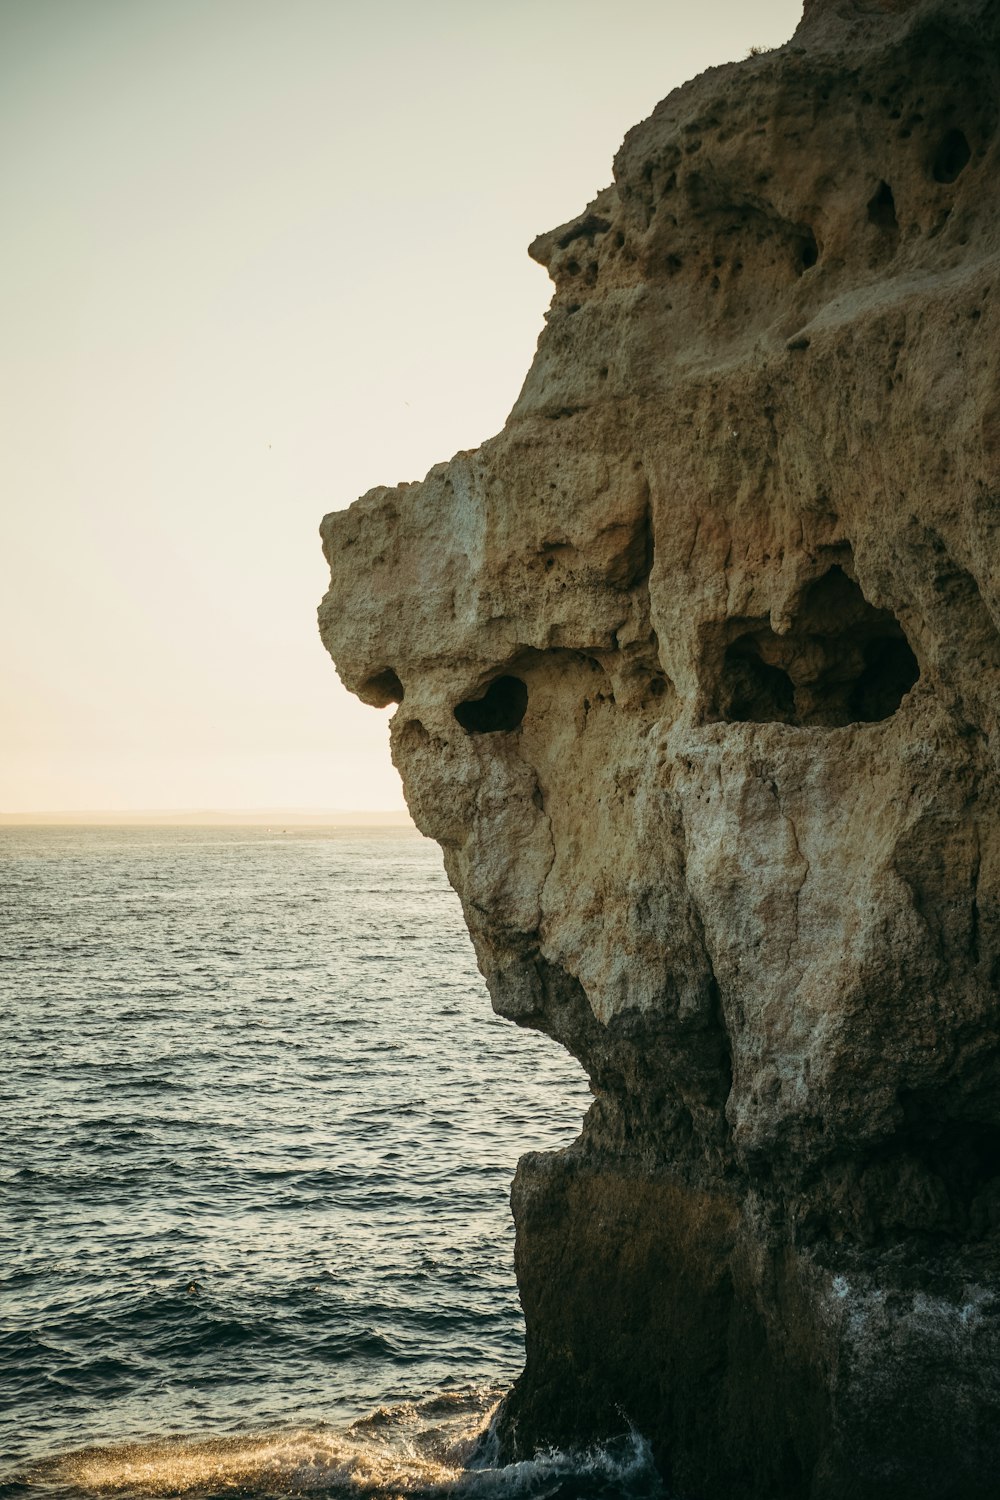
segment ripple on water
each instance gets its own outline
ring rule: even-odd
[[[309,1488],[399,1491],[488,1483],[480,1478],[431,1476],[420,1464],[452,1461],[422,1444],[427,1390],[505,1387],[522,1363],[522,1324],[513,1279],[508,1187],[518,1155],[571,1141],[589,1100],[578,1066],[548,1041],[493,1017],[438,850],[408,830],[102,829],[0,829],[0,918],[5,936],[0,982],[0,1131],[5,1212],[0,1221],[0,1390],[0,1467],[57,1487],[101,1490],[133,1466],[117,1489]],[[356,1421],[373,1408],[394,1412],[390,1455]],[[486,1408],[462,1408],[465,1425]]]

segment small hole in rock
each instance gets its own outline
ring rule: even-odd
[[[944,137],[938,147],[932,162],[932,175],[935,181],[946,184],[954,182],[971,159],[971,149],[964,133],[957,129],[951,129]]]
[[[814,235],[810,230],[801,242],[799,256],[800,264],[803,271],[810,269],[817,264],[819,256],[818,246]]]
[[[895,232],[899,229],[892,190],[886,182],[882,181],[867,205],[867,215],[869,222],[881,229]]]
[[[517,677],[504,675],[494,680],[488,687],[482,697],[460,703],[454,709],[455,718],[467,733],[511,732],[521,724],[527,708],[528,692],[525,683]]]
[[[362,691],[363,698],[375,707],[385,707],[392,703],[399,703],[403,701],[404,690],[398,675],[391,669],[387,668],[365,681]]]

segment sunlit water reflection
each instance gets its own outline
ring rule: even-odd
[[[436,848],[407,830],[0,829],[0,1017],[6,1066],[0,1079],[0,1176],[5,1210],[0,1223],[0,1448],[9,1486],[145,1493],[363,1488],[402,1493],[489,1484],[568,1494],[568,1458],[551,1457],[548,1470],[495,1470],[478,1435],[522,1359],[522,1324],[513,1278],[508,1186],[519,1153],[568,1143],[589,1100],[578,1065],[547,1041],[494,1018]],[[643,1468],[641,1453],[587,1459],[591,1487]]]

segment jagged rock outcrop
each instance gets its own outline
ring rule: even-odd
[[[1000,383],[998,379],[1000,20],[992,0],[813,0],[787,46],[705,74],[671,95],[625,139],[609,186],[575,219],[532,244],[556,286],[536,357],[503,433],[409,485],[377,490],[322,523],[332,579],[321,630],[345,684],[373,705],[397,701],[391,743],[416,823],[441,844],[497,1011],[553,1036],[582,1061],[596,1100],[570,1151],[521,1161],[512,1192],[528,1360],[501,1418],[508,1453],[639,1426],[680,1496],[969,1499],[994,1495],[1000,1448],[1000,804]]]

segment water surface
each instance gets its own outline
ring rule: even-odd
[[[395,1492],[491,1485],[538,1494],[619,1493],[624,1476],[646,1473],[639,1449],[496,1471],[473,1441],[522,1363],[522,1321],[513,1277],[508,1185],[519,1153],[569,1143],[589,1101],[581,1069],[554,1044],[494,1017],[436,847],[407,829],[95,828],[0,828],[0,1014],[5,1068],[0,1076],[0,1392],[0,1462],[9,1490],[139,1493]]]

